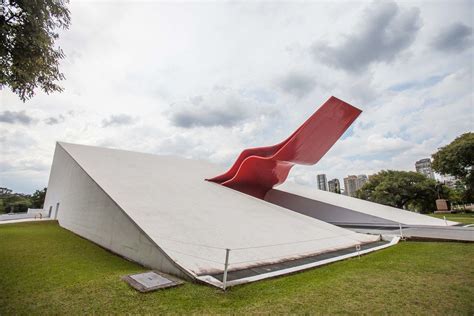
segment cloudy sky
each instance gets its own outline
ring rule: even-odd
[[[465,1],[347,2],[279,3],[224,3],[204,2],[182,3],[148,2],[70,2],[72,25],[57,41],[67,56],[60,66],[67,79],[61,83],[66,91],[49,95],[39,93],[25,104],[7,89],[0,90],[0,184],[26,194],[46,186],[56,141],[62,141],[209,160],[227,167],[243,148],[254,146],[271,145],[284,139],[328,98],[333,95],[362,109],[362,115],[320,162],[312,167],[294,167],[289,180],[315,186],[317,173],[326,173],[329,179],[354,174],[370,174],[383,169],[414,170],[414,161],[427,157],[462,133],[474,130],[473,81],[473,2]]]

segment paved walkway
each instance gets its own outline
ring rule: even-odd
[[[22,219],[10,220],[6,220],[0,221],[0,225],[5,224],[21,223],[26,222],[46,221],[52,220],[54,220],[48,217],[46,218],[39,219],[30,218]]]
[[[403,236],[411,240],[428,240],[451,241],[474,242],[474,227],[470,227],[450,226],[446,227],[440,226],[423,227],[417,226],[419,227],[403,227],[402,232]],[[351,230],[361,233],[376,234],[391,235],[400,236],[400,229],[392,229],[394,228],[386,229],[375,228],[357,227],[352,227]]]
[[[276,271],[282,270],[320,261],[345,255],[357,252],[354,247],[348,248],[316,255],[297,259],[280,262],[272,264],[268,264],[235,271],[228,271],[227,280],[230,281],[251,277]],[[379,241],[368,244],[361,245],[360,251],[366,250],[384,245],[388,245],[391,242],[385,241]],[[222,282],[223,278],[223,273],[213,274],[213,277]]]

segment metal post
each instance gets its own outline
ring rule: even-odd
[[[401,223],[399,223],[400,237],[402,240],[403,238],[403,234],[402,227]]]
[[[229,257],[230,249],[227,248],[226,251],[225,264],[224,268],[223,281],[223,286],[224,292],[226,289],[227,277],[228,267]]]
[[[356,250],[358,254],[358,258],[360,259],[360,253],[361,247],[358,243],[358,245],[356,245]]]

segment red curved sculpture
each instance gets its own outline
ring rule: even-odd
[[[276,145],[246,149],[242,152],[229,170],[223,174],[206,180],[219,183],[225,186],[262,199],[269,190],[275,186],[284,182],[294,164],[312,165],[318,162],[360,114],[360,110],[337,98],[331,97],[287,139]]]

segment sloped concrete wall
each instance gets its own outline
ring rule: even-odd
[[[47,212],[52,207],[52,218],[56,218],[61,226],[122,256],[146,266],[184,278],[190,278],[167,257],[132,221],[115,203],[86,173],[59,144],[57,144],[54,156],[44,208]]]
[[[269,191],[264,200],[333,224],[360,225],[381,225],[394,226],[398,227],[399,223],[403,225],[418,226],[451,226],[459,223],[449,221],[445,222],[444,220],[421,214],[368,201],[342,195],[292,183],[287,182],[274,189]]]
[[[366,225],[375,226],[379,225],[386,226],[396,226],[399,224],[393,221],[363,213],[335,205],[315,200],[275,189],[271,189],[265,197],[265,200],[269,202],[308,216],[336,225]]]

